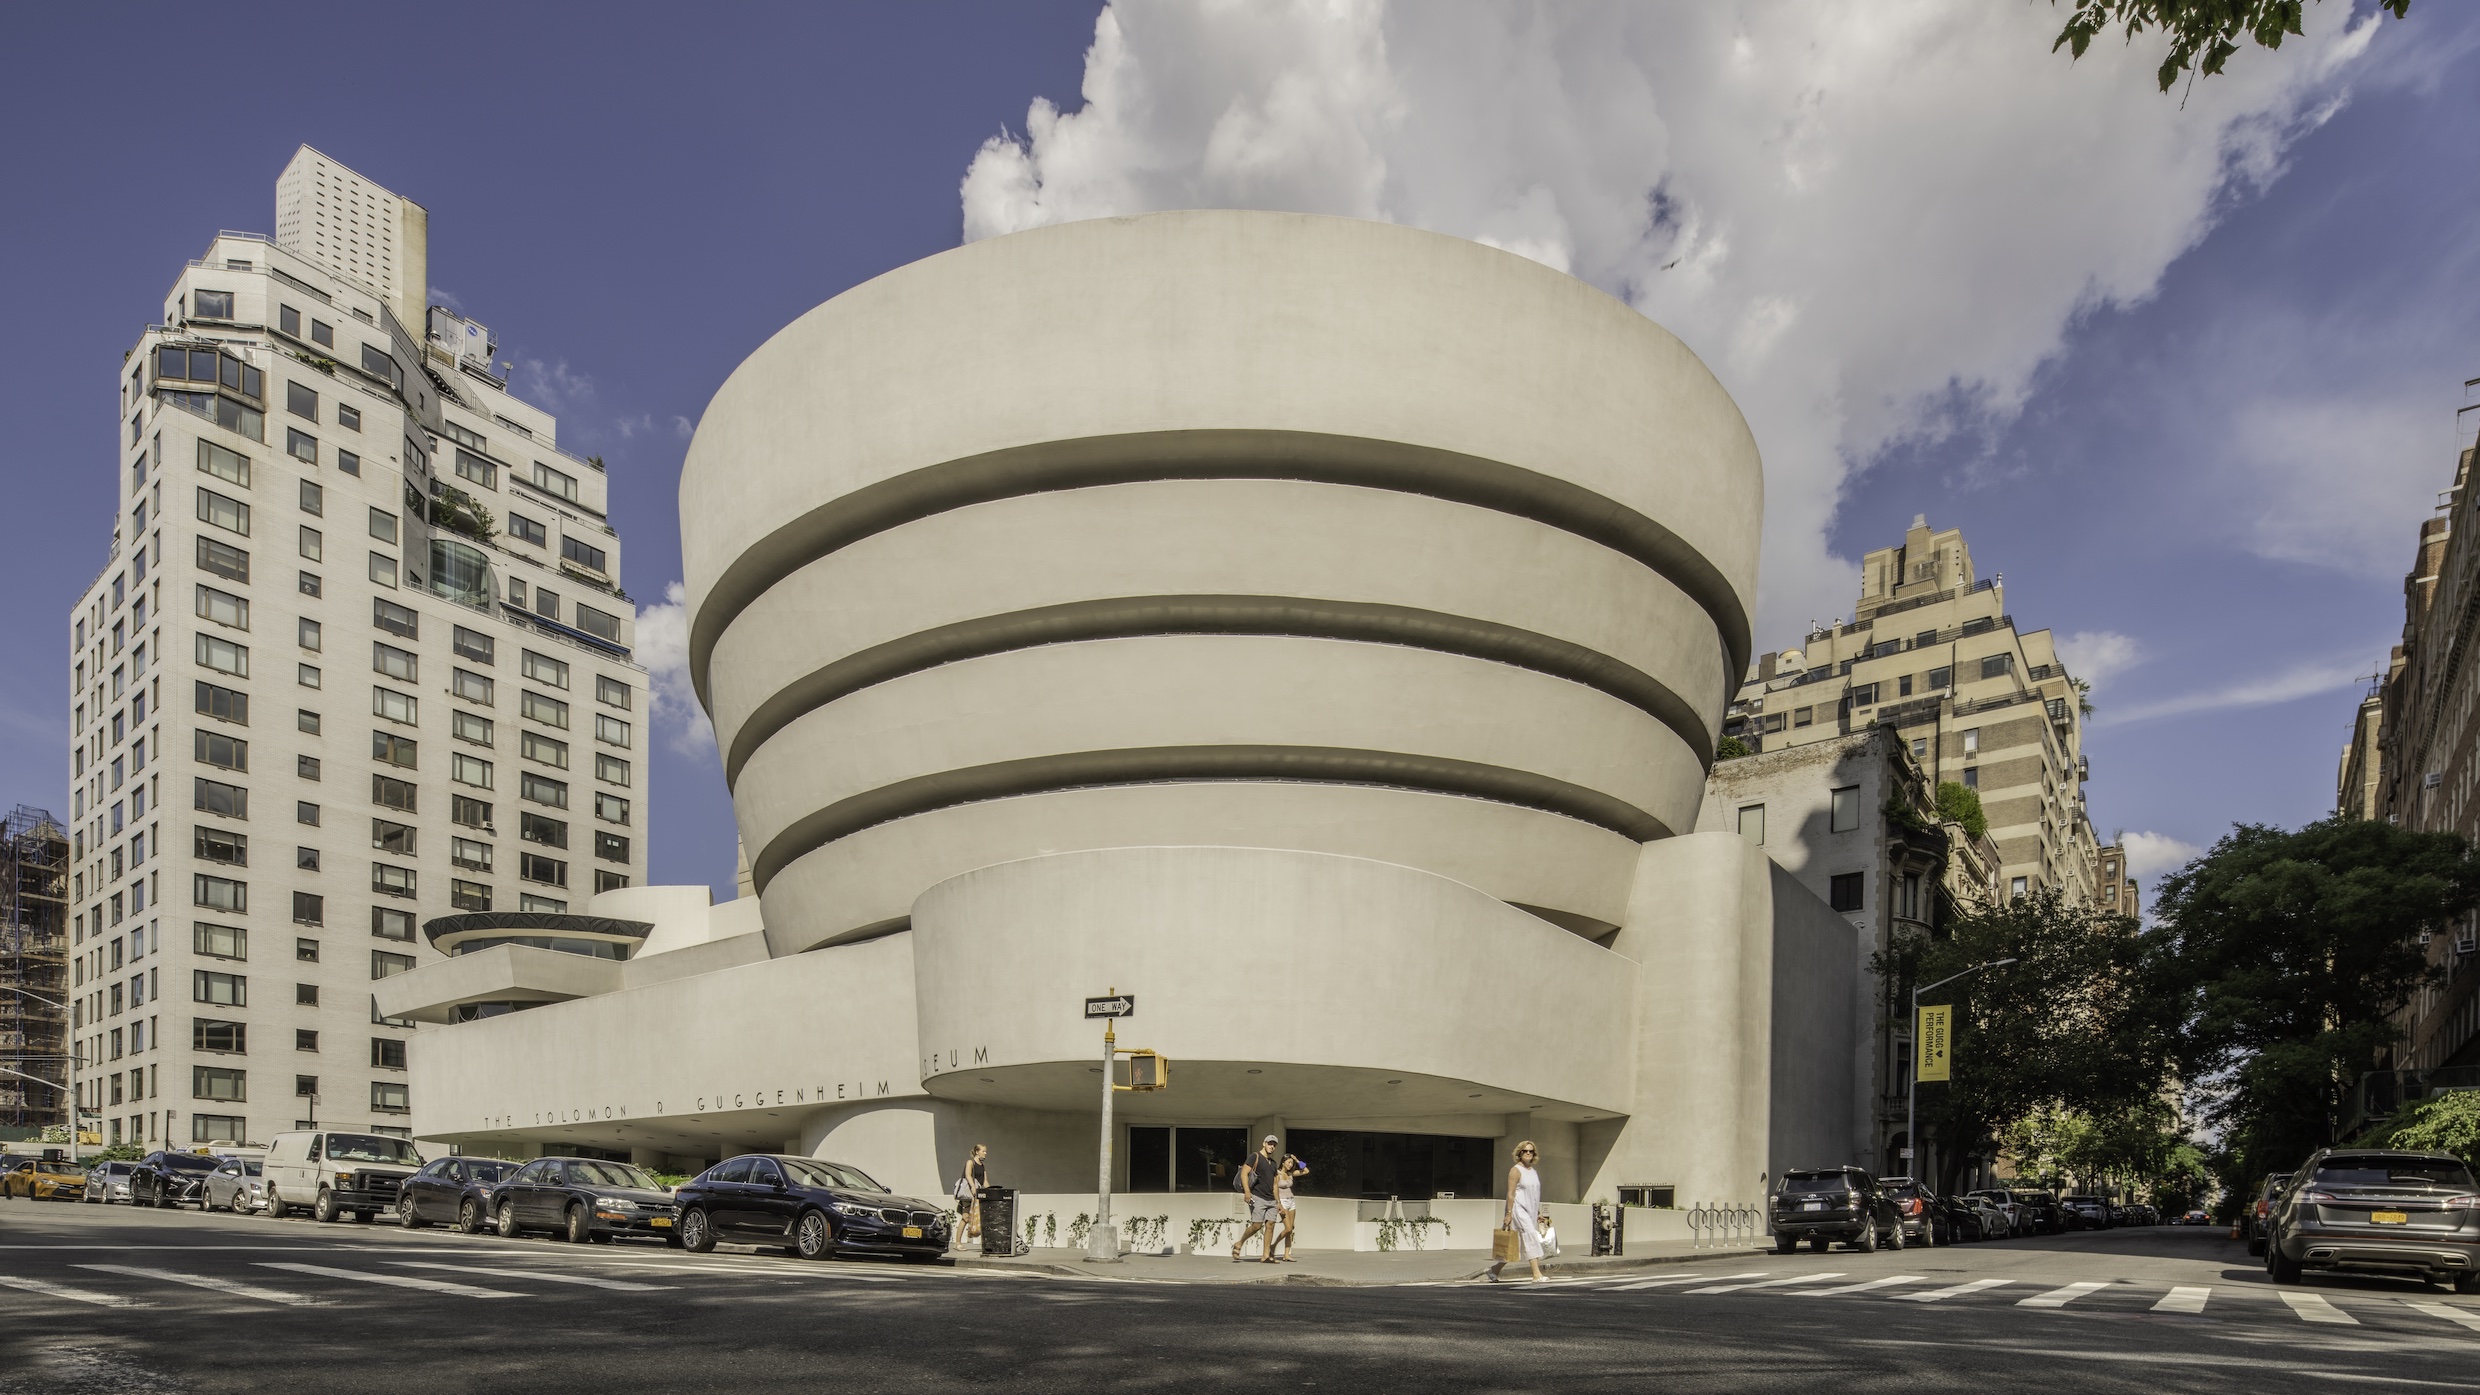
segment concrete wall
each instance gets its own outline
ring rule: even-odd
[[[1786,1169],[1851,1163],[1873,1168],[1866,1126],[1866,1076],[1854,1067],[1866,1064],[1870,1023],[1857,1015],[1865,1000],[1860,965],[1867,934],[1833,911],[1787,870],[1772,867],[1773,1017],[1771,1026],[1769,1176],[1778,1179]]]

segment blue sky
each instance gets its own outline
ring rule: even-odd
[[[1681,332],[1743,401],[1769,458],[1766,648],[1807,617],[1848,613],[1859,553],[1892,540],[1914,512],[1964,528],[1983,570],[2004,570],[2018,623],[2080,635],[2102,711],[2089,741],[2095,823],[2199,846],[2239,819],[2294,824],[2325,813],[2357,686],[2395,639],[2414,528],[2451,477],[2462,380],[2480,374],[2480,195],[2466,175],[2480,139],[2480,10],[2422,3],[2409,21],[2352,34],[2336,0],[2279,56],[2248,51],[2180,108],[2145,82],[2149,52],[2048,55],[2051,14],[1961,0],[1539,10],[1478,5],[1117,9],[1084,3],[977,6],[602,7],[591,24],[528,7],[428,6],[417,22],[347,7],[262,7],[247,27],[59,6],[0,14],[12,212],[0,229],[19,304],[0,354],[14,500],[0,521],[16,601],[0,618],[16,662],[0,673],[0,801],[62,801],[65,614],[108,539],[115,369],[177,269],[220,228],[268,229],[275,173],[307,141],[430,209],[432,284],[497,331],[520,390],[560,415],[565,445],[609,459],[630,593],[651,603],[679,576],[675,491],[686,428],[737,361],[795,315],[862,279],[982,233],[1058,218],[1191,203],[1291,207],[1397,218],[1489,240],[1586,275]],[[733,836],[713,750],[676,731],[655,751],[652,876],[729,886]]]

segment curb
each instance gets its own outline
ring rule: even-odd
[[[1767,1247],[1750,1246],[1655,1256],[1621,1256],[1546,1262],[1543,1267],[1546,1276],[1575,1277],[1599,1273],[1622,1273],[1701,1262],[1742,1259],[1771,1250]],[[1147,1275],[1150,1281],[1198,1285],[1233,1284],[1314,1287],[1395,1287],[1407,1282],[1432,1284],[1478,1281],[1486,1272],[1486,1266],[1431,1279],[1348,1278],[1291,1270],[1269,1280],[1231,1277]],[[955,1268],[1008,1272],[1025,1272],[1076,1278],[1120,1278],[1100,1266],[1068,1265],[1048,1261],[974,1255],[955,1255]]]

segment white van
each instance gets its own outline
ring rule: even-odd
[[[347,1211],[366,1223],[377,1213],[394,1207],[403,1181],[419,1169],[424,1161],[409,1141],[367,1133],[319,1130],[279,1133],[269,1142],[263,1166],[268,1216],[281,1218],[297,1207],[307,1207],[320,1222],[331,1222]]]

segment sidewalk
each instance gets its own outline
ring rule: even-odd
[[[1248,1261],[1233,1263],[1227,1254],[1128,1255],[1118,1264],[1086,1263],[1080,1250],[1039,1248],[1017,1257],[956,1254],[958,1269],[1022,1270],[1076,1277],[1129,1281],[1192,1283],[1282,1283],[1329,1286],[1375,1286],[1446,1283],[1477,1280],[1489,1262],[1476,1250],[1403,1250],[1390,1253],[1302,1249],[1296,1262],[1261,1263],[1252,1244]],[[1702,1249],[1675,1243],[1631,1245],[1624,1256],[1598,1258],[1571,1253],[1543,1263],[1546,1276],[1569,1279],[1716,1260],[1743,1260],[1772,1248],[1754,1244]],[[1528,1269],[1519,1261],[1508,1266],[1506,1279],[1528,1279]]]

